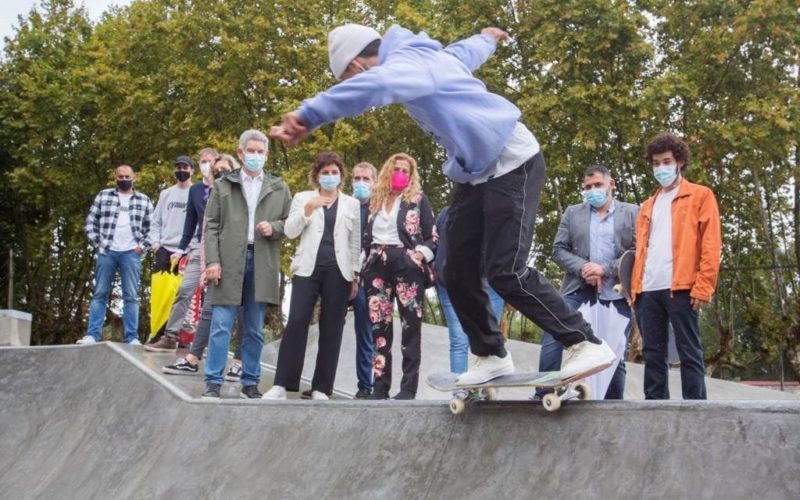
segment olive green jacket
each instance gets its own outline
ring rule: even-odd
[[[241,180],[241,169],[228,174],[216,182],[212,190],[205,213],[207,224],[205,232],[205,254],[206,266],[218,263],[221,267],[221,279],[218,285],[209,284],[213,289],[212,305],[241,305],[247,243],[248,223],[248,208]],[[292,197],[288,186],[281,178],[265,173],[255,212],[255,225],[262,221],[268,221],[274,230],[271,236],[264,237],[255,232],[254,239],[254,259],[255,301],[280,304],[279,275],[280,267],[281,241],[284,237],[284,223],[289,213]]]

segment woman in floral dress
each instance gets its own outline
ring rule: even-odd
[[[388,159],[380,171],[370,206],[370,212],[364,232],[363,246],[367,256],[362,269],[363,285],[366,291],[370,322],[375,350],[373,361],[374,381],[372,399],[388,399],[391,386],[392,370],[393,316],[395,298],[401,322],[402,368],[403,374],[399,391],[393,399],[415,399],[418,384],[421,355],[421,326],[423,315],[424,290],[434,282],[429,263],[433,260],[435,247],[433,236],[434,217],[429,201],[421,190],[416,161],[406,154],[395,154]]]

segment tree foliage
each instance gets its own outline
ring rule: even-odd
[[[711,187],[719,199],[724,228],[723,268],[716,298],[703,315],[702,327],[710,370],[725,368],[744,375],[770,371],[784,350],[796,374],[800,374],[800,296],[797,292],[800,218],[799,60],[800,18],[796,4],[783,0],[719,1],[525,0],[400,0],[337,2],[218,0],[134,0],[130,7],[112,9],[94,24],[74,0],[45,0],[19,20],[15,35],[6,41],[0,68],[0,253],[13,249],[17,273],[16,306],[34,313],[34,343],[69,342],[81,334],[90,296],[93,254],[83,234],[83,221],[94,194],[109,183],[113,166],[126,162],[138,168],[138,188],[153,197],[170,183],[172,158],[210,146],[233,153],[239,133],[250,127],[266,129],[305,98],[335,83],[327,69],[326,34],[343,21],[371,24],[382,30],[394,23],[425,32],[447,44],[494,24],[510,31],[514,39],[476,72],[492,90],[516,102],[541,145],[549,168],[531,260],[557,281],[560,272],[548,258],[560,213],[577,201],[582,170],[591,164],[605,164],[615,173],[620,199],[640,204],[655,188],[642,153],[647,140],[660,130],[671,129],[687,139],[694,155],[688,177]],[[425,188],[437,210],[448,203],[452,186],[439,169],[445,153],[419,130],[398,105],[322,127],[297,149],[271,144],[269,170],[284,177],[295,192],[306,188],[306,174],[315,153],[328,149],[340,152],[349,166],[367,160],[379,167],[390,154],[403,150],[418,158]],[[294,243],[287,241],[283,264],[287,270]],[[148,274],[144,273],[142,291],[146,305]]]

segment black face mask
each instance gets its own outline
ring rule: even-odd
[[[191,177],[191,172],[187,171],[180,170],[176,170],[174,173],[178,181],[183,182],[187,180]]]
[[[129,191],[132,187],[133,181],[131,180],[116,180],[117,186],[120,191],[125,192]]]

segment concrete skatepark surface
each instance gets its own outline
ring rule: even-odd
[[[310,498],[408,498],[412,499],[473,498],[754,498],[771,499],[798,498],[800,487],[800,405],[799,401],[617,402],[567,402],[558,413],[548,413],[536,403],[502,401],[471,408],[464,416],[452,417],[444,401],[248,401],[234,398],[208,402],[196,399],[201,377],[167,377],[151,368],[173,357],[152,358],[139,347],[107,343],[96,345],[0,349],[0,498]],[[265,376],[262,391],[271,384]]]

